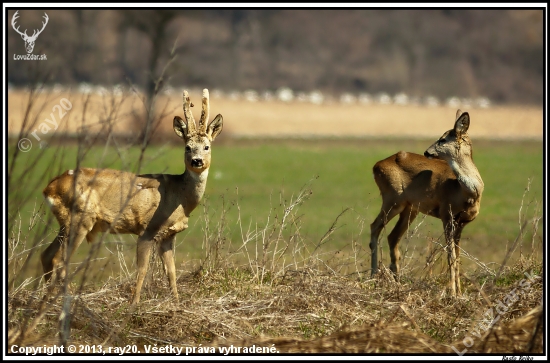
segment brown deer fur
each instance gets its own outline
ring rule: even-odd
[[[385,225],[398,214],[398,221],[388,237],[391,261],[390,269],[397,276],[399,269],[399,261],[400,255],[398,247],[399,241],[419,212],[441,219],[443,223],[448,251],[448,260],[450,268],[451,290],[453,296],[460,290],[458,259],[461,233],[465,225],[475,219],[479,212],[481,198],[484,186],[482,179],[473,161],[471,140],[467,134],[470,122],[469,113],[458,110],[454,128],[444,133],[440,139],[426,150],[424,156],[402,151],[376,163],[373,168],[374,178],[382,196],[383,203],[379,214],[371,225],[371,242],[370,240],[372,270],[373,276],[378,270],[377,248],[379,236]]]
[[[188,227],[188,218],[199,203],[204,193],[211,160],[211,143],[222,130],[223,120],[220,114],[207,126],[209,107],[208,92],[205,88],[203,92],[202,113],[198,128],[189,107],[190,103],[188,93],[184,91],[184,109],[185,123],[178,115],[174,119],[174,132],[185,141],[185,171],[182,175],[152,174],[138,175],[128,172],[115,170],[82,168],[68,171],[53,179],[43,191],[44,196],[60,225],[59,234],[41,256],[45,279],[48,281],[55,270],[59,269],[59,278],[65,278],[65,264],[85,237],[90,244],[98,233],[103,232],[138,235],[137,248],[137,281],[132,303],[138,303],[144,278],[147,272],[151,248],[156,244],[174,296],[178,300],[173,250],[175,235]]]

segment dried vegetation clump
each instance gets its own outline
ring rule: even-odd
[[[385,270],[377,279],[361,279],[333,274],[307,267],[299,270],[288,270],[283,274],[267,273],[259,274],[248,266],[225,266],[215,269],[183,272],[178,280],[178,289],[181,294],[179,305],[172,300],[167,283],[156,275],[145,290],[142,303],[135,308],[129,305],[134,279],[111,279],[99,288],[91,286],[76,290],[76,284],[68,284],[70,300],[64,297],[62,285],[52,289],[44,287],[36,289],[22,288],[9,292],[8,307],[9,343],[24,346],[56,344],[65,336],[68,343],[99,344],[106,346],[121,346],[132,344],[142,347],[149,344],[185,346],[244,347],[275,347],[280,353],[451,353],[464,350],[468,353],[541,353],[543,325],[541,264],[533,261],[525,261],[505,270],[497,282],[480,273],[463,279],[465,293],[456,299],[446,293],[446,276],[427,277],[411,282],[396,283]]]

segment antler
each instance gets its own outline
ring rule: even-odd
[[[206,128],[209,117],[209,93],[208,89],[203,89],[201,119],[200,117],[199,124],[199,130],[202,132],[206,132]]]
[[[190,106],[192,106],[189,96],[188,92],[185,89],[183,92],[183,108],[185,121],[186,121],[189,132],[190,133],[196,132],[196,124],[193,116],[190,110]]]
[[[34,31],[32,36],[30,37],[34,39],[44,30],[48,22],[49,18],[45,12],[44,19],[45,17],[45,22],[42,22],[43,26],[42,29],[40,29],[37,33],[37,30]]]
[[[12,18],[12,25],[13,29],[23,37],[27,41],[31,41],[35,40],[42,31],[43,31],[47,24],[49,20],[49,18],[46,13],[44,14],[45,22],[42,22],[43,26],[42,29],[33,31],[33,35],[29,37],[26,33],[27,29],[26,28],[24,32],[19,31],[19,25],[16,29],[16,19],[18,19],[19,18],[18,11],[16,11]]]
[[[26,38],[28,38],[28,36],[26,33],[26,28],[23,34],[20,30],[19,32],[19,25],[16,29],[16,19],[20,18],[19,17],[18,13],[18,9],[14,15],[13,14],[12,21],[12,26],[15,31]]]

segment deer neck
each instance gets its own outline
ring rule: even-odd
[[[451,168],[457,177],[457,179],[466,194],[475,198],[476,199],[480,198],[484,188],[484,184],[482,180],[481,176],[470,155],[465,156],[458,160],[451,160],[449,164]]]
[[[185,188],[186,193],[185,197],[186,203],[186,209],[190,212],[198,205],[204,194],[209,170],[207,169],[199,173],[186,169],[183,175],[183,184]]]

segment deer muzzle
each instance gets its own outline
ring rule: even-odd
[[[433,154],[432,155],[429,151],[425,151],[424,156],[430,159],[434,158],[437,156]]]
[[[200,158],[193,158],[191,162],[191,166],[195,168],[199,168],[203,167],[204,164],[202,159]]]

